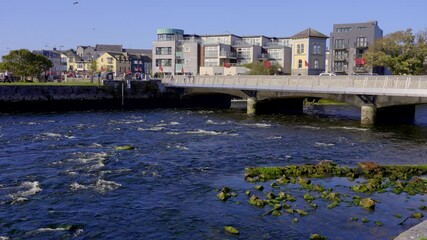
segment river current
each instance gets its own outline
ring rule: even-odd
[[[358,109],[347,106],[315,106],[307,110],[305,115],[294,116],[280,115],[247,116],[244,112],[236,110],[193,110],[173,109],[23,114],[2,114],[0,120],[0,239],[296,239],[308,239],[314,232],[331,239],[390,239],[420,222],[413,218],[400,225],[403,219],[425,203],[425,196],[387,193],[374,193],[371,197],[378,200],[375,211],[369,211],[344,204],[328,210],[321,201],[317,210],[310,210],[308,216],[285,214],[281,216],[263,215],[267,210],[249,205],[245,190],[255,191],[254,185],[264,185],[267,192],[273,190],[269,183],[249,183],[244,180],[244,168],[254,166],[283,166],[291,164],[315,164],[323,160],[331,160],[340,165],[353,167],[364,161],[372,161],[382,164],[427,164],[427,107],[418,107],[415,125],[378,125],[374,127],[360,127]],[[348,188],[346,179],[321,179],[322,183],[345,192]],[[232,188],[238,196],[223,202],[217,199],[218,190],[226,186]],[[240,235],[231,235],[223,230],[228,224],[240,230]],[[304,194],[289,186],[285,189],[295,195]],[[132,150],[116,150],[117,146],[134,146]],[[369,218],[368,224],[350,218]],[[305,209],[304,202],[297,202],[291,203]],[[382,221],[382,226],[374,225],[375,220]],[[401,219],[392,216],[397,213],[403,215]]]

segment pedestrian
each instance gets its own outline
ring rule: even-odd
[[[4,84],[6,81],[10,83],[11,83],[10,74],[6,69],[6,72],[4,74],[4,82],[3,80]]]

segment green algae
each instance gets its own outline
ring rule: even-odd
[[[236,197],[237,195],[237,193],[236,192],[232,192],[231,193],[232,189],[228,187],[223,187],[217,195],[217,198],[222,201],[224,202],[231,197]]]
[[[234,235],[239,235],[240,233],[238,229],[232,226],[225,226],[224,229],[226,232]]]
[[[326,240],[327,238],[319,234],[311,234],[309,240]]]
[[[427,174],[427,165],[419,165],[415,166],[405,165],[400,166],[394,165],[388,165],[382,166],[372,162],[365,162],[359,163],[357,167],[352,168],[340,166],[330,161],[323,161],[315,165],[310,164],[302,165],[291,165],[283,167],[254,167],[245,169],[245,179],[250,182],[276,180],[273,186],[288,184],[288,183],[299,184],[303,189],[320,192],[324,191],[321,186],[311,184],[311,178],[341,177],[345,177],[353,181],[357,179],[365,179],[364,183],[350,187],[354,192],[367,193],[371,194],[376,192],[380,193],[389,191],[398,194],[404,192],[410,195],[415,195],[427,192],[427,180],[418,177]]]
[[[340,211],[348,207],[360,207],[375,212],[376,205],[380,206],[381,202],[368,196],[375,193],[389,192],[399,194],[404,193],[410,195],[422,194],[427,193],[427,180],[421,177],[427,174],[427,166],[383,166],[370,162],[361,163],[352,168],[340,166],[330,161],[323,161],[318,164],[292,165],[281,167],[257,167],[245,169],[245,180],[253,184],[271,181],[269,185],[252,185],[257,191],[258,196],[254,195],[251,190],[241,190],[247,195],[248,203],[253,206],[266,209],[260,216],[267,217],[288,217],[294,223],[300,222],[298,218],[292,218],[292,216],[304,217],[317,212],[318,208],[333,209],[339,207],[339,210],[329,210],[333,211]],[[319,178],[325,179],[327,184],[337,178],[345,178],[349,180],[342,184],[335,185],[331,184],[323,186],[315,181]],[[410,218],[415,219],[422,219],[424,215],[419,212],[410,215],[401,224]],[[358,218],[353,217],[351,221],[365,223],[372,221],[364,217]],[[336,190],[343,186],[347,188],[346,195]],[[224,196],[232,197],[231,189],[222,192]],[[427,211],[427,206],[422,205],[417,210]],[[376,226],[384,226],[381,221],[373,221]],[[402,218],[401,214],[394,214],[395,218]],[[299,195],[294,191],[300,191]]]

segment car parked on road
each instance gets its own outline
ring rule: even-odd
[[[322,72],[324,73],[320,73],[319,76],[330,76],[328,77],[332,76],[336,76],[336,74],[331,72]]]
[[[353,75],[360,76],[376,76],[379,74],[375,73],[356,73]]]

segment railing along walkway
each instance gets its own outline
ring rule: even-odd
[[[427,76],[334,76],[330,77],[320,76],[181,76],[166,77],[161,81],[168,87],[209,88],[224,89],[270,91],[287,92],[319,93],[338,94],[376,95],[393,96],[422,97],[427,97]]]

